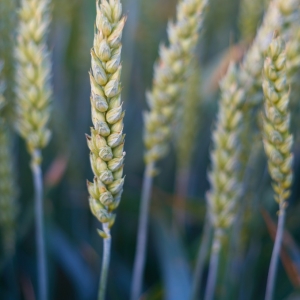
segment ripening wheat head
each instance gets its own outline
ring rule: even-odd
[[[289,131],[290,119],[289,106],[289,86],[287,82],[286,56],[284,43],[280,37],[276,37],[270,44],[264,64],[263,90],[265,98],[265,114],[263,120],[263,139],[264,147],[268,160],[268,164],[269,172],[274,182],[273,187],[276,194],[275,199],[280,204],[284,203],[290,194],[290,188],[292,183],[293,175],[292,171],[293,157],[291,150],[293,142],[293,137]]]
[[[19,24],[17,32],[17,45],[15,53],[16,63],[16,115],[16,128],[20,134],[26,141],[29,152],[32,153],[36,150],[44,148],[47,144],[50,138],[50,131],[47,126],[50,115],[50,105],[51,89],[49,81],[50,73],[50,59],[46,44],[46,35],[50,19],[49,12],[49,4],[50,0],[22,0],[19,12]]]
[[[184,0],[179,2],[177,9],[177,18],[176,23],[169,23],[168,30],[169,46],[160,46],[160,56],[158,62],[154,68],[154,75],[152,91],[147,94],[147,100],[150,110],[144,114],[145,129],[144,136],[144,141],[146,149],[145,159],[147,164],[155,162],[165,156],[168,150],[168,145],[171,135],[171,123],[176,112],[178,99],[180,95],[181,86],[186,76],[187,70],[192,57],[193,52],[198,40],[198,32],[203,22],[203,11],[207,4],[207,0]]]
[[[93,172],[95,177],[93,182],[88,182],[88,189],[90,196],[90,207],[92,212],[101,223],[109,223],[110,227],[114,224],[115,215],[111,212],[116,209],[120,202],[123,189],[124,180],[123,175],[123,168],[125,152],[123,151],[124,145],[123,124],[124,112],[122,107],[120,78],[122,66],[121,65],[122,33],[126,18],[122,16],[122,6],[119,0],[102,0],[101,3],[97,3],[97,11],[96,26],[94,40],[94,45],[91,50],[92,68],[90,73],[91,91],[91,103],[93,127],[91,129],[91,136],[87,136],[87,140],[90,151],[90,159]]]
[[[233,222],[236,210],[236,204],[240,194],[241,190],[239,174],[239,163],[240,149],[239,138],[241,125],[243,121],[241,110],[241,106],[244,96],[244,92],[240,85],[237,68],[234,64],[231,64],[226,75],[222,81],[220,86],[221,90],[221,97],[220,101],[216,127],[213,133],[213,149],[211,153],[212,168],[209,174],[209,180],[211,185],[211,189],[207,194],[207,200],[210,217],[215,228],[220,229],[227,229]]]

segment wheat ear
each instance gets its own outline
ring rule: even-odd
[[[122,34],[126,18],[122,16],[122,5],[120,0],[103,0],[96,2],[97,11],[94,40],[94,44],[91,50],[91,64],[92,66],[90,74],[91,92],[91,111],[93,126],[91,129],[91,136],[87,136],[87,140],[90,151],[90,159],[91,165],[94,175],[94,181],[87,183],[90,197],[89,201],[91,210],[94,215],[103,225],[103,231],[98,231],[104,242],[103,260],[102,267],[99,290],[98,299],[103,300],[105,295],[109,265],[111,240],[110,229],[113,225],[115,220],[115,214],[112,213],[118,206],[120,202],[124,184],[123,167],[125,152],[123,151],[124,147],[123,123],[124,113],[122,106],[121,95],[121,86],[120,79],[122,66],[121,65],[121,52],[122,46],[121,42]]]
[[[50,115],[50,105],[51,89],[49,80],[51,71],[50,58],[46,43],[46,37],[50,22],[49,8],[50,0],[22,0],[19,12],[19,24],[17,32],[17,44],[15,52],[16,64],[16,114],[16,128],[20,135],[25,139],[27,147],[32,159],[31,166],[35,190],[35,208],[36,230],[36,237],[38,261],[38,273],[39,299],[43,300],[47,299],[46,261],[45,256],[45,250],[43,226],[43,188],[41,164],[42,159],[41,154],[41,150],[48,144],[50,137],[50,131],[47,126]]]
[[[220,101],[216,127],[213,133],[213,141],[214,147],[211,154],[212,167],[209,173],[209,180],[211,185],[211,189],[207,194],[207,200],[209,215],[215,231],[214,236],[210,262],[209,274],[205,297],[205,300],[210,300],[214,298],[214,293],[216,281],[218,265],[218,260],[221,247],[221,240],[224,233],[232,224],[235,218],[236,207],[241,191],[241,184],[239,174],[239,159],[240,153],[239,138],[242,119],[241,107],[244,96],[244,92],[240,85],[237,68],[234,64],[231,64],[227,73],[220,85],[221,91],[221,97]]]
[[[154,75],[152,91],[147,94],[147,100],[150,110],[144,114],[145,131],[144,132],[144,142],[146,150],[145,157],[146,166],[144,175],[142,196],[139,217],[139,222],[133,276],[131,291],[131,300],[137,300],[141,294],[145,262],[148,220],[148,214],[153,176],[157,173],[155,165],[158,160],[162,158],[167,154],[171,135],[171,128],[172,122],[176,113],[181,88],[187,73],[188,67],[193,56],[193,53],[198,40],[198,33],[203,21],[203,12],[207,4],[207,0],[184,0],[178,2],[177,9],[177,19],[175,23],[170,22],[168,26],[168,32],[169,46],[160,46],[159,59],[154,68]]]
[[[293,160],[293,155],[291,151],[293,143],[293,137],[289,131],[290,120],[289,105],[289,86],[287,82],[286,57],[284,41],[279,37],[274,37],[269,47],[267,55],[264,64],[264,69],[263,90],[265,98],[265,114],[263,120],[263,139],[264,147],[268,160],[268,167],[270,175],[273,180],[273,187],[275,194],[275,199],[279,206],[279,219],[275,242],[269,271],[266,295],[265,299],[269,300],[273,299],[274,286],[276,277],[276,273],[283,232],[284,228],[285,212],[287,205],[287,200],[290,196],[290,192],[293,176],[292,168]]]

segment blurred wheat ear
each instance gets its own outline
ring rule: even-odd
[[[289,86],[287,82],[286,57],[284,41],[278,36],[274,37],[268,49],[267,56],[264,63],[264,67],[263,90],[265,98],[265,113],[263,119],[263,139],[264,147],[268,160],[268,166],[270,175],[273,180],[273,187],[275,194],[275,199],[279,206],[279,216],[277,232],[270,265],[265,299],[269,300],[273,299],[274,290],[278,260],[280,251],[284,227],[285,216],[285,212],[287,205],[287,200],[290,195],[290,190],[293,178],[293,173],[292,169],[293,161],[293,155],[291,151],[293,143],[293,137],[290,133],[289,128],[290,123],[289,102]]]
[[[124,150],[123,119],[124,117],[123,104],[121,100],[121,86],[120,79],[122,66],[121,65],[121,52],[122,46],[121,42],[122,34],[126,19],[122,14],[122,5],[120,0],[100,1],[96,1],[97,13],[94,40],[94,45],[91,51],[92,66],[90,74],[91,90],[91,107],[93,127],[91,129],[91,136],[87,136],[87,141],[90,151],[90,160],[92,169],[95,176],[93,182],[87,182],[90,197],[89,200],[91,210],[94,215],[102,224],[103,230],[98,230],[99,235],[104,239],[104,247],[98,299],[104,300],[105,296],[109,266],[111,241],[110,229],[113,225],[115,220],[115,214],[111,213],[119,206],[123,190],[124,179],[123,174],[123,166],[125,154]]]
[[[150,111],[144,113],[144,121],[145,125],[144,134],[144,142],[146,150],[145,157],[146,168],[144,174],[142,193],[139,217],[139,222],[132,284],[131,289],[131,300],[137,300],[140,296],[142,288],[146,251],[148,220],[148,214],[153,178],[157,173],[156,166],[156,162],[167,155],[171,137],[172,125],[173,120],[178,108],[178,100],[180,96],[182,85],[186,77],[188,68],[193,57],[193,53],[198,41],[198,31],[202,28],[204,11],[207,5],[208,0],[184,0],[178,2],[177,9],[177,18],[175,23],[170,22],[168,26],[168,32],[169,46],[161,46],[159,51],[160,57],[154,68],[154,75],[152,91],[148,92],[146,96]]]
[[[210,261],[209,273],[205,297],[205,300],[210,300],[214,298],[214,293],[217,275],[219,255],[220,254],[222,238],[226,231],[232,224],[236,216],[236,210],[237,202],[241,194],[241,182],[239,174],[239,163],[240,149],[239,138],[242,121],[243,122],[241,110],[242,103],[244,96],[244,91],[240,86],[237,67],[232,62],[226,75],[220,84],[221,92],[221,96],[218,115],[217,119],[216,128],[213,133],[213,149],[211,153],[212,168],[209,173],[209,180],[211,185],[211,189],[207,194],[207,201],[209,217],[214,229],[214,235]]]
[[[50,84],[50,76],[51,70],[50,55],[46,43],[46,38],[50,23],[50,12],[49,10],[50,0],[22,0],[19,12],[19,23],[17,33],[17,44],[15,50],[16,69],[15,80],[16,84],[15,91],[16,93],[15,126],[18,132],[24,139],[31,157],[31,166],[33,177],[35,192],[35,208],[36,230],[36,237],[38,261],[38,275],[39,299],[43,300],[47,300],[47,290],[45,249],[43,223],[43,186],[41,164],[42,160],[41,151],[48,143],[51,135],[50,131],[47,127],[50,116],[50,100],[52,92]]]

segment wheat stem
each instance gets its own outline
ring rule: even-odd
[[[205,294],[205,300],[212,300],[214,299],[214,295],[217,277],[219,261],[220,252],[221,248],[221,240],[222,232],[218,229],[215,233],[213,241],[211,257],[210,256],[209,272],[207,284]]]
[[[43,190],[42,173],[40,163],[40,157],[41,155],[40,150],[35,150],[32,155],[33,159],[31,165],[32,172],[33,176],[35,195],[35,210],[36,232],[37,258],[38,262],[38,285],[39,289],[38,291],[39,299],[43,300],[47,300],[47,281],[46,276],[47,270],[46,265],[45,250],[44,233],[43,210]]]
[[[201,289],[201,285],[202,281],[203,271],[205,264],[206,257],[208,253],[210,244],[210,239],[212,231],[213,228],[209,219],[209,218],[208,214],[205,219],[205,222],[201,240],[199,249],[197,259],[196,265],[193,278],[192,295],[192,299],[194,300],[199,299],[198,294]]]
[[[148,216],[153,180],[152,171],[153,173],[154,163],[148,163],[146,167],[143,179],[142,196],[140,209],[139,216],[138,230],[136,251],[134,265],[133,277],[131,289],[131,300],[138,300],[142,290],[142,281],[144,272],[145,264],[146,251],[147,241]]]
[[[108,273],[109,269],[110,258],[111,240],[110,229],[108,223],[104,223],[103,226],[103,231],[105,232],[106,236],[103,240],[104,245],[103,249],[102,266],[100,281],[98,297],[98,300],[104,300],[106,291]]]
[[[277,269],[278,265],[279,257],[282,241],[284,229],[285,217],[286,212],[285,211],[285,203],[283,203],[280,207],[279,213],[278,224],[275,241],[275,243],[272,254],[271,261],[269,269],[268,276],[266,292],[265,300],[271,300],[273,299],[274,289],[276,278]]]

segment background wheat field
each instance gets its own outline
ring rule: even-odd
[[[193,122],[193,130],[182,135],[177,121],[173,125],[171,146],[167,156],[158,163],[159,173],[154,180],[150,210],[149,232],[143,294],[141,300],[188,300],[192,287],[192,280],[206,217],[206,196],[210,186],[207,173],[211,165],[212,133],[215,128],[220,93],[219,84],[232,60],[240,64],[262,20],[269,1],[256,1],[254,18],[249,17],[252,8],[245,8],[247,0],[211,0],[205,16],[190,77],[184,85],[188,92],[183,100],[196,99],[196,104],[189,110],[195,117],[185,117],[187,122]],[[86,179],[91,181],[93,177],[85,134],[89,132],[92,125],[91,116],[89,71],[91,67],[90,50],[93,44],[94,26],[96,11],[94,0],[51,0],[52,17],[48,39],[52,66],[51,83],[53,88],[51,116],[49,126],[52,131],[52,137],[48,146],[43,150],[45,239],[48,271],[49,300],[95,300],[97,294],[103,242],[96,230],[100,225],[90,212]],[[129,299],[136,242],[137,227],[144,168],[143,113],[147,108],[145,92],[152,88],[153,66],[158,56],[159,43],[167,41],[167,23],[176,16],[176,0],[123,0],[123,13],[128,17],[122,39],[122,99],[126,113],[124,119],[125,146],[126,158],[124,167],[125,181],[123,194],[112,233],[112,248],[107,290],[107,299],[118,300]],[[246,191],[243,195],[244,211],[237,226],[232,226],[222,238],[223,247],[221,251],[215,296],[216,300],[258,300],[264,298],[270,260],[276,232],[278,206],[273,199],[273,192],[261,137],[259,133],[248,146],[251,156],[247,163],[247,172],[243,186]],[[5,228],[0,229],[0,300],[39,300],[36,292],[37,280],[33,197],[34,193],[29,163],[30,159],[24,140],[11,132],[13,165],[14,170],[17,214],[15,229],[16,241],[15,252],[10,255],[5,254]],[[286,222],[274,296],[275,300],[291,300],[300,299],[300,143],[297,131],[299,127],[300,109],[292,108],[291,131],[295,134],[293,147],[294,159],[293,165],[294,179],[288,204]],[[207,253],[201,281],[201,289],[196,299],[202,299],[208,275],[209,257]],[[295,76],[295,97],[299,102],[300,68]],[[174,228],[174,210],[178,215],[182,225]],[[261,112],[257,112],[258,120]]]

